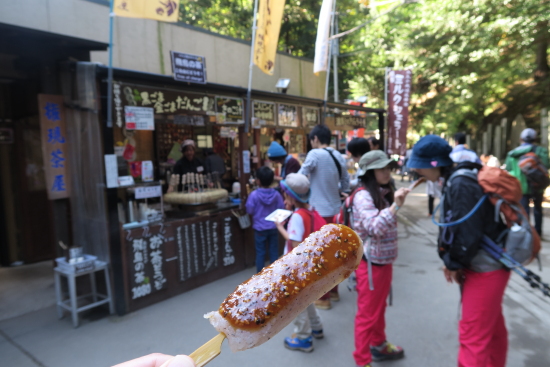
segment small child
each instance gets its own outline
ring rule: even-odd
[[[308,204],[311,193],[309,179],[302,174],[292,173],[287,175],[285,180],[282,180],[280,184],[285,200],[285,205],[296,208],[288,221],[288,231],[284,229],[282,223],[276,223],[278,229],[281,234],[287,241],[287,245],[285,248],[285,254],[300,245],[312,232],[317,231],[327,222]],[[284,343],[286,349],[308,352],[313,351],[312,336],[318,339],[323,338],[323,328],[321,319],[315,306],[311,304],[294,320],[295,332],[291,337],[286,337]]]
[[[275,210],[284,208],[283,198],[279,192],[269,186],[274,182],[274,173],[269,167],[263,166],[256,171],[256,182],[259,188],[251,193],[246,203],[246,211],[252,216],[256,251],[256,263],[257,273],[263,269],[265,262],[266,246],[267,244],[270,263],[275,262],[279,258],[278,243],[278,232],[274,223],[264,219]]]

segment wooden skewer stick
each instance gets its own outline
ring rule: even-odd
[[[203,367],[221,353],[221,347],[225,337],[224,333],[219,333],[219,334],[200,347],[191,354],[189,356],[195,363],[197,367]],[[162,367],[168,367],[175,357],[173,357],[160,366]]]
[[[198,367],[204,366],[216,357],[221,353],[221,348],[222,344],[226,337],[223,333],[220,333],[193,352],[190,356]]]

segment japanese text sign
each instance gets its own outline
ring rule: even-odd
[[[275,104],[271,102],[266,102],[254,101],[253,122],[253,127],[257,128],[265,126],[275,126]]]
[[[154,110],[154,114],[165,115],[215,115],[215,97],[205,95],[186,93],[182,93],[178,91],[164,89],[130,85],[126,84],[113,83],[113,119],[118,127],[122,127],[124,123],[124,106],[152,107]]]
[[[400,70],[389,72],[388,95],[388,144],[387,152],[390,154],[396,154],[405,155],[407,148],[407,134],[409,110],[410,93],[411,87],[411,70]]]
[[[205,57],[171,51],[172,67],[174,79],[178,81],[206,84],[206,62]]]
[[[67,167],[67,139],[65,113],[62,96],[39,94],[38,97],[42,147],[45,174],[48,194],[48,198],[52,200],[66,198],[70,195],[69,177]]]

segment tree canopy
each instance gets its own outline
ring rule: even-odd
[[[413,70],[413,93],[411,99],[411,124],[419,133],[467,130],[474,133],[488,123],[506,117],[512,119],[521,112],[528,123],[537,120],[540,108],[550,106],[550,69],[548,64],[550,0],[424,0],[419,2],[404,4],[358,31],[343,37],[340,42],[339,73],[340,99],[367,95],[371,106],[382,107],[384,98],[384,67],[391,67],[396,69],[409,68]],[[181,21],[229,36],[250,40],[253,8],[253,0],[181,0]],[[297,56],[312,58],[314,53],[317,23],[321,0],[287,0],[279,42],[279,50]],[[377,15],[376,10],[372,11],[355,0],[337,0],[339,31],[347,30]]]

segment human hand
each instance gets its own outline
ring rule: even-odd
[[[159,353],[154,353],[148,355],[125,362],[112,367],[180,367],[194,367],[196,366],[194,362],[190,357],[183,355],[172,356]]]
[[[340,192],[340,196],[341,200],[343,200],[347,199],[350,195],[349,194],[344,192]]]
[[[401,207],[404,204],[406,197],[410,191],[410,189],[406,188],[401,188],[397,190],[394,195],[394,202],[397,206]]]
[[[464,275],[462,270],[458,270],[454,271],[449,269],[445,267],[443,271],[444,271],[444,275],[447,282],[451,283],[455,282],[460,285],[463,284],[464,279]]]
[[[278,181],[282,181],[284,179],[280,176],[274,176],[274,180],[280,182]]]

